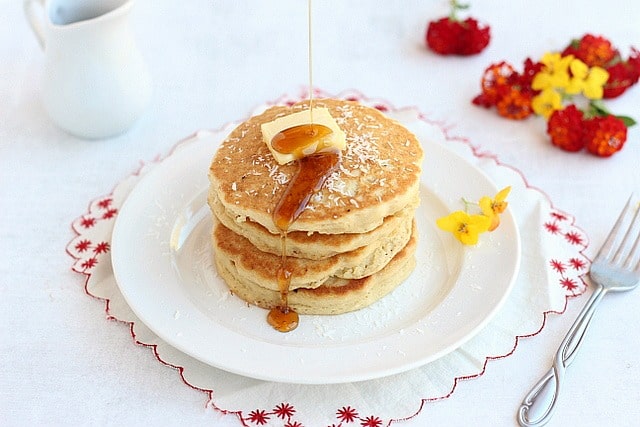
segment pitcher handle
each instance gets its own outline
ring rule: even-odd
[[[44,26],[43,15],[45,12],[45,0],[24,0],[23,3],[24,11],[31,28],[37,39],[42,49],[44,50],[45,46]],[[36,7],[38,7],[39,11],[36,11]]]

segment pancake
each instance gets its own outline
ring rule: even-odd
[[[327,108],[346,135],[346,148],[342,153],[339,168],[329,175],[322,189],[315,194],[306,208],[295,222],[289,226],[289,230],[330,234],[366,233],[382,225],[385,218],[395,214],[415,202],[418,197],[419,183],[423,153],[417,138],[399,123],[385,116],[379,111],[354,102],[332,99],[314,100],[314,106]],[[279,165],[272,156],[262,138],[260,124],[308,107],[308,100],[290,106],[275,106],[241,124],[230,133],[213,158],[209,172],[211,200],[220,200],[226,214],[237,222],[250,221],[259,224],[273,234],[280,233],[272,218],[273,210],[296,170],[295,162]]]
[[[360,279],[341,279],[333,277],[320,286],[313,289],[301,288],[288,292],[288,306],[300,314],[335,315],[357,310],[368,306],[377,301],[392,291],[408,277],[415,267],[415,252],[417,244],[415,226],[412,235],[406,246],[392,258],[390,262],[382,269],[376,273]],[[271,309],[278,306],[281,302],[281,297],[279,292],[262,287],[258,284],[240,279],[234,264],[225,258],[215,256],[215,262],[218,273],[225,281],[233,294],[251,304],[267,309]]]
[[[408,217],[408,221],[401,222],[399,226],[388,236],[373,243],[349,252],[339,254],[328,258],[317,260],[291,257],[287,259],[287,268],[294,272],[289,286],[289,290],[300,288],[316,288],[322,285],[331,277],[346,279],[359,279],[373,274],[384,268],[393,257],[407,245],[412,233],[413,219]],[[212,238],[215,257],[227,260],[235,266],[234,271],[238,281],[259,283],[261,287],[276,291],[280,289],[275,273],[282,264],[282,256],[260,251],[247,239],[218,223],[214,227]]]
[[[315,260],[327,258],[338,254],[352,251],[364,246],[373,245],[377,242],[388,238],[404,222],[410,222],[420,200],[416,199],[408,206],[396,213],[385,218],[380,226],[368,232],[362,233],[325,234],[296,231],[287,233],[286,256]],[[270,232],[259,224],[251,220],[237,221],[226,212],[224,208],[213,192],[210,195],[209,203],[214,215],[225,227],[249,240],[255,247],[261,251],[277,255],[282,255],[281,235]]]

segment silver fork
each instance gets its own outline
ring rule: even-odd
[[[553,365],[524,398],[518,412],[518,421],[522,427],[542,426],[550,420],[554,412],[566,369],[572,363],[585,335],[598,304],[609,291],[626,291],[634,289],[640,282],[640,195],[632,194],[602,247],[591,265],[589,274],[596,287],[593,293],[571,327],[555,355]]]

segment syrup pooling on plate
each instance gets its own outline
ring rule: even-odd
[[[289,268],[286,248],[287,242],[287,232],[290,226],[305,209],[314,193],[320,190],[328,177],[338,166],[341,154],[337,152],[313,153],[296,161],[298,169],[286,188],[284,193],[278,202],[273,213],[273,221],[281,233],[281,245],[282,249],[281,264],[276,274],[280,293],[281,304],[270,310],[267,319],[270,325],[280,332],[289,332],[297,327],[299,321],[298,314],[288,306],[288,294],[292,276],[297,272]],[[282,149],[289,153],[301,151],[323,137],[333,132],[327,126],[308,124],[293,127],[282,131],[275,136],[272,145],[277,150]]]

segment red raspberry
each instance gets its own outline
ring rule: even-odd
[[[435,52],[442,55],[457,55],[466,56],[476,54],[482,51],[488,44],[490,40],[490,26],[481,27],[476,19],[468,18],[464,21],[452,20],[447,16],[436,21],[431,21],[428,26],[426,34],[426,45]]]
[[[622,120],[610,115],[605,117],[600,116],[584,121],[583,124],[584,131],[583,138],[586,148],[590,153],[603,157],[608,157],[621,150],[626,142],[627,136],[627,128]]]
[[[577,108],[572,104],[562,110],[557,110],[553,112],[549,118],[547,125],[547,134],[550,136],[552,144],[564,150],[573,152],[581,150],[585,144],[582,133],[583,119],[583,112]]]

